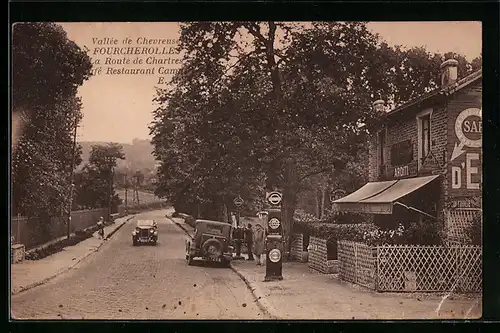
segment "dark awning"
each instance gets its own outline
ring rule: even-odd
[[[399,199],[415,191],[428,184],[440,175],[433,176],[421,177],[388,181],[378,182],[372,182],[368,183],[356,191],[344,197],[333,202],[333,210],[338,211],[378,214],[392,214],[394,203]]]

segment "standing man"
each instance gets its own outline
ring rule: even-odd
[[[265,255],[265,231],[261,224],[257,224],[255,230],[253,242],[253,252],[255,255],[257,259],[257,265],[261,265],[264,263],[265,265],[265,260],[262,259],[263,255]]]
[[[249,222],[245,231],[245,240],[247,245],[248,259],[249,261],[253,261],[254,259],[252,250],[253,242],[253,233],[252,226]]]
[[[97,222],[98,230],[98,234],[101,239],[104,239],[104,221],[103,217],[100,217],[98,223]]]

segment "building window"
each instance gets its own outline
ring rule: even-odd
[[[420,170],[423,162],[430,152],[431,148],[431,119],[432,109],[428,109],[423,111],[417,116],[418,132],[418,166]]]
[[[412,162],[414,158],[413,154],[414,154],[412,141],[413,140],[410,139],[393,144],[390,149],[390,162],[391,166],[397,166],[406,165]]]

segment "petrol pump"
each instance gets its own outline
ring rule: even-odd
[[[282,272],[283,241],[282,229],[282,220],[281,207],[280,205],[282,196],[280,192],[270,192],[267,199],[273,208],[269,209],[267,217],[266,235],[266,272],[265,281],[281,280],[283,279]]]

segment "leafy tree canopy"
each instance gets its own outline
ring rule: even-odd
[[[75,179],[76,193],[75,206],[79,208],[90,209],[108,207],[111,199],[111,204],[117,206],[120,202],[120,200],[115,192],[113,181],[113,170],[116,166],[118,159],[125,159],[122,148],[119,144],[112,143],[107,145],[96,145],[92,146],[91,154],[89,159],[89,163],[85,165],[81,171],[77,173]]]
[[[24,109],[35,112],[34,107],[56,104],[60,101],[75,96],[78,87],[91,76],[91,64],[90,59],[84,50],[80,49],[75,43],[67,38],[67,34],[62,27],[54,23],[40,22],[32,22],[28,23],[17,23],[13,25],[12,36],[12,104],[13,110]]]
[[[12,113],[21,125],[17,132],[12,157],[12,213],[25,215],[30,218],[31,227],[41,234],[50,235],[51,231],[48,227],[50,220],[55,217],[67,216],[70,212],[71,166],[81,163],[81,150],[79,146],[74,147],[74,130],[82,118],[80,100],[76,95],[77,89],[90,75],[91,64],[90,59],[76,44],[69,40],[61,27],[53,23],[18,23],[13,26],[12,45]]]
[[[183,66],[173,80],[173,89],[157,91],[158,109],[154,112],[155,119],[151,126],[155,156],[161,163],[158,173],[157,194],[173,200],[196,202],[211,201],[224,202],[226,197],[241,192],[262,193],[263,180],[267,178],[269,186],[284,189],[285,222],[289,224],[295,206],[296,194],[303,182],[313,175],[343,170],[354,163],[362,156],[369,130],[378,123],[380,115],[372,110],[371,103],[380,97],[394,106],[437,86],[439,79],[439,65],[447,55],[432,54],[421,48],[391,47],[378,36],[369,31],[364,22],[334,23],[317,22],[299,30],[297,24],[270,22],[207,22],[182,24],[179,48],[186,51]],[[480,61],[469,63],[459,59],[460,72],[470,72]]]

